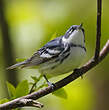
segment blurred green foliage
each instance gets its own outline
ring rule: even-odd
[[[59,90],[53,92],[52,94],[61,98],[67,99],[67,94],[64,88],[60,88]]]
[[[96,0],[42,0],[5,0],[5,9],[6,15],[5,15],[10,27],[10,31],[12,43],[13,43],[16,54],[15,58],[26,58],[32,55],[33,53],[47,42],[55,37],[57,37],[64,34],[67,29],[72,25],[75,24],[79,24],[82,22],[85,29],[85,35],[87,51],[87,56],[83,63],[87,61],[90,57],[91,58],[94,52],[95,47],[96,25]],[[109,80],[109,56],[107,56],[105,60],[86,75],[89,77],[84,77],[83,81],[79,79],[64,87],[65,93],[66,95],[67,93],[67,98],[65,99],[57,97],[51,94],[40,99],[41,102],[45,105],[43,109],[41,110],[67,110],[65,109],[72,110],[93,110],[97,105],[96,106],[97,100],[97,94],[100,98],[100,95],[98,95],[98,91],[93,87],[99,87],[101,83]],[[23,95],[21,94],[26,95],[28,92],[28,87],[27,80],[32,81],[31,76],[38,76],[39,74],[37,70],[27,69],[21,69],[23,70],[18,70],[19,74],[19,77],[18,77],[20,81],[25,80],[25,81],[20,83],[16,88],[17,92],[13,92],[15,88],[7,82],[8,88],[9,92],[10,90],[11,95],[13,95],[17,94],[16,97],[22,96]],[[102,23],[102,31],[101,46],[102,48],[106,41],[109,37],[109,21],[108,23],[109,17],[109,13],[108,15],[109,8],[108,3],[109,5],[109,0],[103,0]],[[1,32],[0,33],[0,97],[3,98],[6,96],[4,91],[5,91],[4,85],[6,85],[4,73],[4,63],[2,51],[2,47]],[[24,93],[20,94],[21,89],[23,90],[24,89],[19,87],[19,85],[23,85],[24,83],[25,87],[25,91]],[[33,108],[23,108],[23,110],[31,110],[35,108]],[[56,77],[56,78],[53,79],[53,83],[54,82],[60,79]],[[109,91],[109,87],[106,86],[108,89]],[[61,80],[62,76],[60,76]],[[2,101],[2,103],[4,102],[6,101]]]
[[[7,85],[9,96],[12,100],[13,99],[15,95],[16,90],[15,89],[15,88],[12,84],[7,81],[6,85],[7,83]]]
[[[10,83],[8,82],[6,83],[7,85],[9,96],[9,100],[10,100],[23,96],[27,95],[29,92],[29,84],[27,80],[24,80],[18,84],[17,87],[15,87]],[[3,99],[0,100],[1,102]],[[5,98],[4,99],[5,101]]]

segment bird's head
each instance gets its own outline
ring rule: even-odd
[[[69,28],[65,34],[62,39],[64,43],[65,42],[72,43],[84,46],[85,40],[84,36],[85,36],[84,34],[84,30],[82,26],[82,24],[78,25],[73,25]]]

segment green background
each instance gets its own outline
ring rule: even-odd
[[[86,62],[94,55],[96,34],[96,14],[97,6],[96,0],[3,0],[5,5],[4,7],[5,17],[9,27],[9,33],[12,45],[14,52],[14,63],[16,60],[16,58],[26,58],[30,57],[33,53],[50,40],[57,36],[63,35],[70,26],[75,24],[78,25],[82,23],[85,30],[85,36],[87,52],[87,56],[82,64]],[[82,79],[80,78],[64,87],[68,96],[64,100],[64,98],[57,97],[51,94],[48,95],[38,100],[44,104],[44,108],[41,110],[108,110],[109,108],[109,81],[109,54],[102,62],[93,69],[85,74]],[[3,52],[4,47],[3,46],[2,32],[0,26],[0,99],[6,97],[7,97],[7,91],[6,84],[7,78],[6,67],[5,62],[6,64],[5,58]],[[102,26],[101,45],[101,49],[109,37],[109,0],[103,0],[102,15]],[[39,74],[37,70],[33,69],[23,69],[21,70],[17,69],[16,75],[18,82],[26,79],[32,81],[30,76]],[[56,82],[57,80],[61,79],[68,74],[51,79],[52,82]],[[37,108],[24,108],[21,110],[33,110]],[[13,82],[17,82],[16,81],[13,77]],[[7,48],[8,51],[8,45]]]

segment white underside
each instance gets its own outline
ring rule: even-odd
[[[52,74],[53,76],[56,75],[67,73],[72,71],[80,65],[86,54],[85,50],[83,48],[77,47],[73,47],[71,50],[71,52],[69,56],[68,55],[67,59],[64,60],[61,64],[58,62],[54,62],[54,60],[52,60],[48,62],[44,63],[40,65],[39,66],[39,71],[43,74]],[[50,69],[54,66],[57,65],[54,69]]]

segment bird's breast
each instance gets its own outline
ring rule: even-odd
[[[64,57],[63,61],[59,60],[60,61],[56,61],[56,59],[51,60],[40,65],[39,69],[41,73],[45,74],[49,74],[56,75],[67,73],[73,71],[73,69],[77,68],[81,63],[85,56],[86,52],[83,48],[77,47],[71,47],[69,55],[65,58]],[[58,60],[58,57],[57,58]]]

